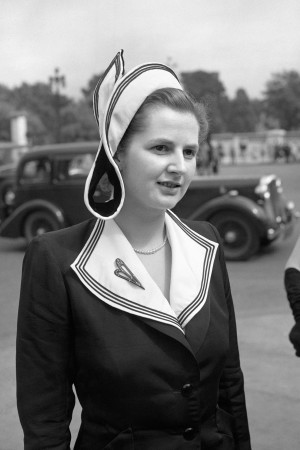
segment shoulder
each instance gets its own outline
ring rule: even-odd
[[[202,236],[206,237],[206,238],[216,242],[220,244],[221,240],[219,234],[217,230],[211,223],[204,221],[200,221],[182,220],[182,222],[194,231]]]
[[[26,254],[27,257],[37,257],[37,254],[43,254],[44,257],[50,257],[55,259],[62,269],[67,268],[70,266],[82,249],[93,230],[97,219],[90,219],[75,225],[55,231],[47,233],[33,239],[28,248]]]
[[[223,274],[227,272],[224,252],[222,240],[218,231],[215,226],[210,223],[206,221],[196,221],[182,220],[183,223],[195,232],[200,235],[218,244],[214,267],[220,267]]]
[[[293,268],[298,270],[299,272],[300,270],[300,236],[299,236],[294,247],[293,248],[292,252],[289,257],[286,264],[285,269]]]

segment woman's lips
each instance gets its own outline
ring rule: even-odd
[[[176,188],[181,187],[181,184],[176,182],[170,181],[165,181],[163,182],[158,182],[159,185],[169,188]]]

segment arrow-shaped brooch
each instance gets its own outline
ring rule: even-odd
[[[138,279],[135,276],[132,272],[127,266],[121,259],[118,258],[114,261],[118,268],[114,271],[115,275],[145,290],[145,289]]]

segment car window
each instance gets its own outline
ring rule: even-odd
[[[51,168],[50,161],[46,158],[41,158],[43,159],[31,160],[26,162],[23,166],[22,171],[20,175],[20,183],[44,183],[49,182],[51,173]]]
[[[77,179],[85,179],[87,176],[92,166],[94,159],[94,154],[89,154],[77,155],[70,157],[62,157],[56,160],[55,179],[58,181],[71,181]]]

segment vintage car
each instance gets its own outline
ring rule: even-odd
[[[0,211],[0,236],[13,238],[25,237],[28,242],[37,235],[71,225],[91,217],[83,202],[84,183],[97,150],[97,143],[84,143],[53,145],[33,150],[22,157],[18,164],[13,188],[7,191]],[[185,196],[174,208],[174,212],[181,218],[185,219],[210,221],[218,228],[224,244],[225,255],[228,260],[245,260],[258,251],[261,246],[270,243],[283,234],[287,235],[292,230],[295,216],[293,203],[285,200],[280,180],[277,176],[226,178],[219,176],[196,176]],[[98,196],[104,195],[100,190]]]
[[[9,206],[8,206],[10,202],[9,197],[12,191],[12,187],[14,184],[17,165],[16,163],[12,163],[8,164],[2,165],[0,167],[0,211],[2,211],[2,214],[5,218],[8,214],[9,210]]]

